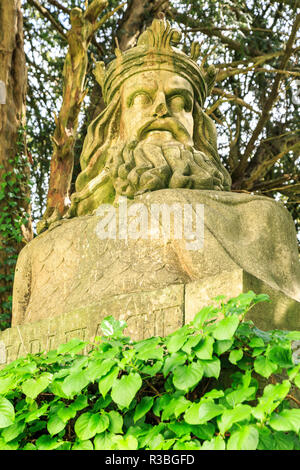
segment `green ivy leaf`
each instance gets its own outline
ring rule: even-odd
[[[114,410],[111,411],[107,413],[107,415],[109,418],[110,423],[109,424],[108,431],[114,434],[122,434],[123,432],[123,418],[121,414]]]
[[[61,386],[62,390],[65,394],[67,397],[72,398],[76,395],[78,395],[89,383],[90,382],[89,377],[86,371],[85,371],[80,370],[76,372],[71,374],[65,378]]]
[[[140,375],[137,373],[129,373],[129,375],[125,375],[115,381],[112,387],[111,396],[114,402],[118,404],[118,406],[124,407],[128,407],[134,398],[136,394],[142,385],[142,381]]]
[[[272,347],[271,347],[267,354],[267,356],[268,360],[279,365],[280,367],[284,367],[284,368],[293,366],[292,356],[292,352],[290,348],[286,348],[281,346],[274,346]]]
[[[113,449],[120,450],[134,450],[138,449],[138,441],[134,436],[130,435],[123,437],[119,435],[113,435],[112,439],[114,443],[113,445]]]
[[[255,359],[254,364],[254,369],[257,373],[266,378],[267,378],[271,375],[277,371],[278,366],[264,356],[260,356]]]
[[[66,424],[66,422],[62,420],[59,416],[55,415],[52,415],[47,423],[47,429],[50,435],[52,436],[59,433],[60,432],[65,428]]]
[[[105,431],[105,432],[96,435],[94,439],[94,442],[95,450],[112,450],[114,443],[112,439],[112,437],[115,435],[111,433]]]
[[[119,372],[119,368],[118,367],[114,367],[111,371],[102,378],[99,380],[98,385],[99,390],[103,397],[105,397],[109,390],[110,390],[114,383],[117,378]]]
[[[7,399],[1,396],[0,397],[0,428],[5,428],[13,424],[15,419],[15,414],[14,407],[11,402]]]
[[[212,359],[213,351],[214,338],[210,336],[206,336],[195,349],[195,353],[197,357],[197,358],[201,359],[206,360]]]
[[[222,435],[231,428],[233,424],[237,422],[242,421],[249,418],[251,414],[251,408],[249,405],[245,405],[239,404],[233,409],[228,409],[224,411],[222,415],[218,421],[218,426]]]
[[[80,440],[82,441],[77,441],[73,444],[72,448],[72,452],[74,450],[94,450],[94,447],[92,442],[90,441],[92,440]]]
[[[224,410],[224,406],[219,404],[215,404],[212,400],[208,400],[203,402],[197,403],[193,403],[190,407],[185,413],[184,418],[187,423],[192,424],[198,425],[199,424],[203,424],[221,414]]]
[[[134,415],[134,422],[138,421],[140,419],[152,408],[154,400],[154,397],[145,396],[142,399],[138,404],[136,407]]]
[[[227,446],[227,450],[256,450],[258,445],[259,439],[259,432],[255,427],[250,425],[242,426],[241,425],[240,429],[232,433],[228,441]]]
[[[226,446],[224,439],[220,436],[218,436],[209,441],[205,441],[202,446],[201,449],[202,450],[225,450]]]
[[[79,417],[76,421],[74,426],[75,432],[79,439],[84,441],[90,439],[96,435],[101,433],[105,431],[108,427],[110,423],[109,416],[97,413],[86,412],[79,416]]]
[[[52,379],[52,374],[46,373],[42,375],[37,379],[29,379],[27,380],[23,383],[21,388],[23,393],[28,397],[34,399],[43,391],[47,388]]]
[[[229,355],[229,361],[233,364],[237,364],[237,362],[241,360],[243,356],[243,350],[241,349],[234,349],[236,350],[232,350]]]
[[[294,431],[298,433],[300,429],[300,409],[284,409],[281,413],[277,414],[278,413],[273,413],[269,421],[269,425],[276,431]]]
[[[2,431],[2,437],[6,443],[7,443],[15,439],[21,434],[22,434],[25,428],[25,423],[22,421],[13,424]]]
[[[239,324],[239,317],[236,315],[231,315],[233,316],[226,317],[218,322],[216,326],[212,332],[214,338],[218,340],[231,340]]]
[[[174,353],[166,357],[163,368],[163,373],[164,377],[166,377],[170,371],[174,369],[175,367],[183,364],[186,362],[187,356],[184,352],[179,351],[179,352]]]
[[[173,374],[173,383],[175,387],[179,390],[188,390],[190,389],[199,383],[203,376],[203,371],[204,373],[203,367],[200,362],[193,362],[193,363],[176,367]]]
[[[86,374],[89,380],[89,381],[93,382],[101,377],[102,377],[108,373],[113,367],[116,363],[116,360],[112,359],[97,359],[99,360],[94,360],[90,361],[86,370]]]
[[[216,357],[212,357],[214,358],[211,360],[202,360],[200,361],[203,367],[205,377],[214,377],[218,379],[221,369],[221,364],[220,360]]]
[[[186,341],[188,337],[187,325],[185,325],[185,326],[170,335],[166,338],[166,344],[167,348],[170,353],[174,353],[178,351],[183,345]]]
[[[74,355],[80,352],[88,343],[76,338],[72,338],[68,343],[62,344],[57,348],[57,353],[60,354],[69,354]]]
[[[36,442],[36,446],[38,450],[52,450],[56,449],[62,445],[63,441],[55,439],[48,435],[43,435],[39,437]]]
[[[8,391],[14,388],[16,384],[16,377],[12,376],[7,376],[9,377],[0,377],[0,393],[1,395],[5,395]]]

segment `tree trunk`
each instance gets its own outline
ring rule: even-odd
[[[24,157],[26,147],[25,142],[25,107],[26,85],[26,70],[23,37],[23,19],[21,11],[21,0],[0,0],[0,314],[4,314],[9,322],[10,303],[12,292],[13,275],[15,260],[18,252],[22,246],[22,236],[27,241],[33,237],[29,217],[24,217],[29,205],[28,200],[29,191],[28,180],[29,166]],[[0,316],[0,327],[4,317]]]

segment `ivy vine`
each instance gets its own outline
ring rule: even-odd
[[[1,242],[0,247],[0,258],[3,264],[0,268],[0,331],[10,326],[12,306],[12,291],[15,267],[18,254],[22,246],[23,235],[22,234],[22,225],[26,226],[29,220],[30,215],[25,208],[30,202],[29,197],[25,195],[30,185],[29,170],[29,164],[27,160],[25,149],[25,140],[26,126],[22,126],[18,129],[17,144],[17,152],[14,158],[8,159],[9,169],[6,171],[4,165],[0,165],[1,178],[0,183],[0,238]]]

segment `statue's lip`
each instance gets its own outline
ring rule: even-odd
[[[155,119],[149,123],[149,122],[140,129],[138,133],[138,137],[141,141],[146,134],[152,131],[167,131],[172,133],[173,137],[178,138],[181,140],[182,138],[187,139],[185,138],[190,136],[185,128],[180,122],[176,121],[172,118],[167,117],[165,118]]]

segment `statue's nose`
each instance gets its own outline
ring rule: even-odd
[[[160,93],[156,100],[156,101],[154,104],[154,111],[153,116],[159,118],[164,116],[168,114],[168,109],[164,93]]]

